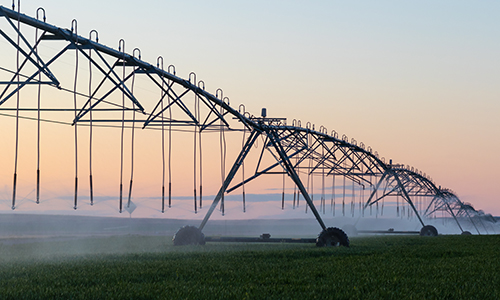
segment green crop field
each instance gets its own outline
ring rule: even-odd
[[[0,299],[239,299],[453,299],[500,299],[500,236],[486,236],[446,236],[430,237],[408,236],[382,236],[351,239],[351,248],[318,248],[310,244],[248,244],[210,243],[204,246],[174,247],[168,237],[121,236],[110,237],[24,241],[5,239],[0,240]]]

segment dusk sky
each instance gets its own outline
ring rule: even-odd
[[[121,38],[125,40],[128,54],[136,47],[141,48],[142,60],[155,64],[159,55],[164,57],[165,65],[175,64],[178,76],[185,78],[193,71],[206,85],[206,90],[214,94],[221,87],[235,109],[242,102],[247,110],[258,116],[262,107],[266,107],[270,117],[287,117],[289,124],[294,119],[321,125],[370,146],[388,160],[413,166],[431,176],[437,185],[452,189],[461,200],[494,215],[500,215],[500,199],[497,188],[499,181],[495,174],[500,165],[500,17],[500,1],[285,1],[85,1],[73,2],[50,0],[35,1],[23,0],[20,11],[33,17],[38,6],[44,7],[47,13],[47,22],[59,27],[70,28],[72,19],[78,19],[78,34],[86,37],[91,29],[99,31],[99,42],[116,49]],[[60,129],[55,125],[47,125],[44,134],[45,150],[44,181],[54,194],[71,195],[74,172],[72,158],[72,128]],[[1,131],[0,197],[0,211],[10,211],[13,165],[13,119],[0,117]],[[145,132],[140,141],[154,145],[138,147],[137,162],[138,168],[136,198],[145,193],[149,196],[160,169],[151,170],[153,148],[158,149],[158,134]],[[21,150],[23,162],[20,172],[22,186],[34,186],[33,152],[35,125],[25,122]],[[207,174],[207,194],[215,194],[221,179],[216,162],[219,157],[217,143],[208,143],[205,152],[207,170],[213,165],[215,176]],[[101,145],[100,161],[113,161],[112,166],[96,166],[96,173],[116,172],[116,153]],[[119,135],[105,130],[98,134],[96,143],[118,143]],[[280,188],[281,178],[276,177],[274,186],[268,181],[257,183],[253,191],[264,194],[267,188]],[[116,195],[116,179],[112,184],[102,179],[100,196]],[[177,191],[177,196],[190,195],[193,183],[178,179],[178,183],[186,192]],[[87,175],[84,162],[81,170],[82,194],[85,194]],[[12,64],[16,57],[1,56],[0,65]],[[24,188],[19,198],[32,199],[31,188]],[[75,68],[70,66],[66,72],[55,76],[73,76]],[[179,174],[179,178],[192,178],[190,161],[187,174]],[[1,39],[0,49],[12,48]],[[228,155],[228,170],[235,156]],[[51,158],[60,162],[56,165],[45,162]],[[11,8],[11,1],[3,1],[1,5]],[[74,61],[69,55],[68,64]]]

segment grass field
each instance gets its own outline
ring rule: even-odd
[[[128,236],[29,241],[0,240],[0,299],[7,299],[183,299],[339,299],[500,299],[500,236],[446,236],[430,237],[408,236],[382,236],[351,239],[351,248],[318,248],[310,244],[220,244],[210,243],[204,246],[174,247],[169,238],[136,236]]]

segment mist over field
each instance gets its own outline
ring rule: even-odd
[[[169,241],[178,229],[185,225],[200,226],[200,221],[195,219],[155,218],[99,217],[39,214],[16,214],[0,214],[0,243],[27,242],[31,239],[66,239],[86,237],[105,237],[130,235],[143,236],[163,236]],[[310,212],[308,218],[282,219],[258,219],[236,220],[232,219],[220,220],[209,220],[203,231],[206,236],[240,236],[257,237],[264,233],[269,233],[273,237],[312,238],[317,236],[321,231],[321,227]],[[343,227],[354,225],[358,231],[386,231],[390,229],[397,231],[409,231],[418,232],[422,227],[420,223],[416,218],[372,217],[359,218],[322,216],[327,227]],[[440,234],[460,234],[461,232],[455,221],[449,217],[439,219],[424,219],[425,224],[435,226]],[[488,222],[484,222],[476,224],[481,234],[496,234],[500,232],[499,224]],[[465,219],[460,219],[460,223],[464,230],[477,234],[473,223]]]

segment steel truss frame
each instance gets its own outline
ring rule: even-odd
[[[438,188],[427,175],[407,166],[388,163],[370,148],[344,135],[340,139],[334,130],[329,135],[323,125],[317,130],[309,123],[302,127],[300,121],[294,121],[288,126],[285,119],[255,117],[244,111],[244,105],[235,110],[219,88],[214,95],[206,91],[204,81],[196,81],[196,74],[191,73],[188,79],[177,77],[173,66],[163,69],[163,57],[158,57],[156,66],[141,60],[140,49],[134,48],[132,55],[125,53],[125,42],[120,39],[118,51],[98,42],[98,33],[94,30],[90,32],[90,39],[77,34],[77,21],[73,20],[71,29],[63,29],[4,7],[0,5],[0,16],[6,21],[22,43],[17,42],[0,28],[0,34],[23,58],[16,70],[1,69],[12,74],[10,81],[0,81],[0,110],[33,111],[75,111],[75,116],[71,123],[75,126],[82,123],[105,124],[116,122],[142,125],[142,129],[157,126],[196,127],[199,133],[210,130],[244,130],[250,133],[199,227],[203,228],[225,193],[229,193],[262,175],[279,173],[288,175],[299,190],[322,228],[326,227],[311,198],[299,174],[343,177],[364,188],[371,188],[370,196],[364,205],[364,209],[389,196],[401,196],[411,207],[420,222],[424,223],[411,197],[433,197],[423,215],[427,217],[440,210],[448,212],[456,221],[462,231],[459,219],[466,217],[475,225],[473,217],[481,219],[480,213],[464,203],[450,190]],[[86,101],[79,107],[69,108],[7,108],[1,107],[28,85],[49,86],[72,93]],[[84,59],[100,76],[97,84],[91,87],[88,93],[83,93],[63,87],[50,67],[66,53],[72,53]],[[231,183],[260,135],[265,139],[255,173],[230,188]],[[134,81],[137,76],[141,76],[157,89],[159,97],[152,105],[134,93]],[[48,41],[60,41],[64,46],[48,60],[44,60],[38,53],[39,46]],[[92,112],[110,111],[133,112],[133,118],[123,117],[97,119],[92,117]],[[41,36],[31,44],[20,29],[20,24],[40,30]],[[264,165],[262,157],[265,151],[274,157],[275,163]],[[116,95],[121,96],[122,103],[115,100]],[[176,117],[171,117],[172,109],[176,110]],[[28,72],[29,66],[36,71]],[[91,37],[95,33],[95,42]]]

